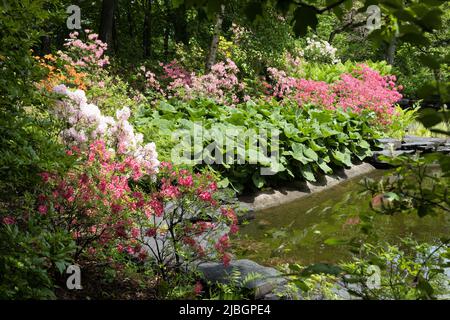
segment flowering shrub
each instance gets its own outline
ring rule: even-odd
[[[66,144],[72,146],[76,146],[81,149],[86,149],[90,142],[97,140],[101,140],[105,142],[108,148],[110,148],[119,155],[130,157],[137,161],[145,170],[146,174],[154,174],[157,170],[159,163],[156,150],[154,143],[149,143],[143,146],[143,134],[135,133],[133,126],[129,123],[130,111],[128,107],[117,110],[115,119],[109,116],[103,116],[101,112],[97,106],[93,104],[88,104],[84,91],[80,90],[70,90],[64,85],[60,85],[54,88],[55,92],[66,97],[62,100],[58,101],[55,111],[56,115],[67,124],[68,128],[64,129],[61,135]]]
[[[68,85],[70,85],[82,90],[86,89],[86,79],[87,75],[85,72],[81,72],[77,71],[75,67],[62,61],[59,56],[55,56],[51,54],[48,54],[43,57],[36,56],[35,58],[39,61],[40,66],[44,68],[47,72],[46,77],[39,82],[37,86],[45,88],[47,91],[52,92],[53,87],[61,83],[65,83]]]
[[[83,253],[94,255],[113,250],[136,257],[141,260],[156,260],[160,270],[164,273],[168,267],[180,267],[182,263],[205,258],[221,258],[224,263],[229,263],[230,256],[227,251],[229,244],[228,233],[237,232],[237,218],[232,209],[226,208],[219,209],[219,204],[215,197],[217,187],[208,176],[194,175],[186,170],[176,170],[169,164],[164,164],[158,178],[159,186],[151,192],[145,193],[132,186],[131,181],[140,182],[146,170],[133,157],[118,159],[107,149],[104,141],[98,140],[92,143],[85,152],[74,146],[68,152],[78,159],[81,170],[72,170],[62,177],[45,171],[40,175],[47,187],[46,192],[40,195],[37,210],[40,215],[48,216],[55,227],[63,228],[71,234],[77,245],[76,257]]]
[[[333,85],[333,90],[336,94],[338,98],[337,105],[345,109],[350,109],[357,112],[364,108],[374,111],[382,122],[389,121],[389,117],[393,115],[395,110],[393,105],[403,97],[398,91],[403,87],[396,87],[396,75],[382,76],[376,71],[364,65],[361,65],[350,74],[343,74],[340,81]]]
[[[240,83],[237,77],[239,70],[236,65],[232,60],[228,59],[226,61],[218,63],[212,66],[210,73],[202,75],[188,72],[182,68],[174,61],[166,65],[162,64],[163,74],[158,81],[154,73],[145,69],[145,67],[141,67],[140,70],[145,77],[145,87],[155,95],[160,97],[169,99],[176,98],[186,101],[198,98],[209,98],[220,104],[234,105],[239,102],[239,96],[242,92],[244,88],[243,83]]]
[[[338,81],[330,84],[323,81],[319,81],[303,79],[299,79],[287,76],[286,72],[271,68],[268,69],[270,76],[274,80],[274,84],[270,87],[272,95],[276,97],[295,101],[301,106],[309,104],[329,109],[341,108],[345,110],[349,110],[353,112],[360,113],[363,109],[372,111],[376,113],[378,121],[382,124],[390,123],[391,118],[395,113],[395,109],[394,104],[403,96],[397,91],[403,88],[395,85],[396,77],[392,75],[382,76],[379,72],[372,69],[366,65],[362,64],[349,73],[343,73]]]
[[[332,46],[331,44],[326,41],[315,38],[307,38],[307,44],[303,51],[303,55],[305,59],[310,61],[322,63],[328,63],[335,64],[340,62],[340,59],[336,57],[337,49]]]
[[[93,254],[101,248],[105,249],[119,243],[131,246],[134,242],[128,237],[128,233],[133,224],[130,214],[131,210],[136,209],[132,204],[139,200],[133,194],[129,185],[129,179],[137,180],[141,178],[144,171],[134,159],[130,157],[115,161],[111,152],[106,149],[106,145],[103,141],[99,140],[92,143],[85,152],[74,146],[67,152],[75,157],[81,165],[79,170],[72,170],[63,176],[45,172],[40,175],[47,188],[47,192],[39,196],[38,210],[39,214],[50,217],[55,227],[63,228],[71,234],[77,245],[77,256],[86,250]],[[150,210],[148,205],[143,205],[141,210]]]
[[[218,191],[216,183],[208,175],[194,174],[187,170],[173,168],[170,163],[162,163],[158,178],[160,186],[151,196],[150,203],[153,209],[151,213],[139,218],[139,229],[134,231],[140,242],[156,260],[164,275],[166,267],[180,268],[186,262],[200,262],[204,260],[221,259],[226,266],[230,261],[231,257],[228,251],[230,244],[229,235],[238,231],[236,214],[231,207],[220,206],[218,199]]]
[[[79,34],[77,31],[70,33],[69,38],[64,45],[69,49],[64,53],[60,51],[58,52],[61,58],[73,66],[78,66],[87,70],[94,71],[109,64],[109,59],[107,56],[103,56],[107,48],[107,44],[98,39],[98,34],[92,33],[90,29],[86,29],[85,32],[87,36],[87,41],[85,42],[78,38]]]
[[[102,68],[109,63],[109,58],[104,55],[107,47],[107,44],[98,39],[98,35],[86,29],[87,40],[85,42],[78,38],[79,32],[70,33],[69,38],[64,45],[67,49],[64,52],[60,50],[54,55],[49,54],[42,57],[36,56],[36,58],[47,73],[46,77],[38,83],[38,87],[43,87],[48,91],[52,91],[53,87],[59,84],[63,84],[77,88],[81,90],[86,90],[88,86],[98,83],[101,84],[101,79],[106,75]]]

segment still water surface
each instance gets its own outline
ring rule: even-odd
[[[314,194],[287,204],[257,212],[255,219],[250,221],[247,225],[241,226],[239,237],[235,243],[235,251],[240,258],[248,258],[265,265],[276,265],[282,263],[299,263],[304,265],[321,262],[334,263],[351,259],[349,247],[341,245],[328,245],[323,242],[328,238],[348,239],[356,237],[361,242],[366,236],[361,233],[358,215],[363,211],[369,211],[370,194],[362,197],[354,195],[363,189],[360,183],[364,175],[342,183],[328,190]],[[416,239],[422,241],[431,241],[450,234],[450,218],[446,215],[420,218],[416,215],[408,215],[400,214],[395,216],[377,215],[374,221],[374,234],[371,239],[364,239],[368,241],[384,240],[393,244],[398,243],[400,237],[412,236]],[[365,176],[374,179],[378,179],[386,173],[382,171],[375,171]]]

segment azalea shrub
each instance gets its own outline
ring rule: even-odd
[[[75,88],[83,90],[102,83],[102,79],[107,75],[107,71],[103,68],[109,64],[109,58],[105,53],[107,48],[107,44],[98,39],[98,35],[87,29],[82,33],[86,39],[83,41],[80,33],[77,31],[70,33],[68,38],[64,44],[65,50],[59,50],[54,54],[48,54],[41,57],[36,55],[35,57],[42,69],[44,76],[37,84],[38,88],[43,88],[50,92],[56,85],[63,84]]]
[[[225,61],[219,62],[211,67],[211,72],[204,74],[197,74],[186,70],[175,60],[167,64],[161,63],[162,71],[159,77],[153,72],[145,68],[145,66],[140,67],[138,74],[143,82],[144,89],[147,95],[154,97],[172,100],[177,99],[187,101],[198,98],[204,98],[208,97],[221,104],[232,105],[238,103],[244,89],[244,85],[237,77],[239,70],[235,63],[230,59],[226,59]]]
[[[176,169],[172,164],[163,162],[158,177],[159,185],[150,196],[150,204],[152,211],[136,217],[139,228],[133,230],[133,234],[154,262],[165,277],[170,270],[179,270],[182,266],[186,267],[206,261],[220,260],[227,266],[231,260],[229,235],[238,232],[238,221],[233,206],[224,204],[216,183],[210,175],[198,173],[194,174],[186,169]]]
[[[395,103],[399,101],[403,96],[398,92],[403,88],[395,85],[396,77],[392,75],[383,76],[377,71],[364,64],[360,64],[353,70],[349,73],[345,73],[341,74],[339,80],[332,83],[321,81],[295,78],[290,76],[284,71],[273,68],[268,69],[270,76],[273,81],[273,85],[266,85],[273,96],[279,99],[296,101],[300,107],[306,104],[313,104],[319,108],[333,109],[340,108],[353,112],[360,113],[364,108],[375,112],[377,116],[377,124],[385,125],[391,123],[392,119],[396,116]]]
[[[80,90],[70,90],[64,85],[60,85],[55,87],[53,91],[62,96],[62,99],[58,100],[55,107],[54,112],[57,117],[62,120],[66,127],[61,133],[61,137],[66,145],[86,149],[90,142],[98,140],[102,141],[118,155],[128,156],[134,159],[144,170],[148,174],[156,173],[159,163],[154,143],[143,144],[143,134],[135,133],[133,127],[128,120],[130,116],[130,109],[125,107],[116,111],[115,119],[110,116],[104,116],[100,110],[96,105],[88,103],[84,91]]]
[[[324,63],[328,63],[335,64],[340,62],[340,60],[337,56],[337,49],[335,48],[329,43],[327,41],[316,38],[307,38],[306,40],[307,44],[304,48],[302,52],[303,56],[306,60],[315,62]]]
[[[45,171],[41,175],[47,191],[38,196],[37,213],[48,218],[55,229],[67,231],[73,238],[77,246],[74,258],[90,256],[94,259],[107,259],[111,250],[128,255],[142,261],[154,262],[163,275],[172,268],[179,268],[185,264],[203,259],[221,259],[226,265],[230,261],[228,233],[237,233],[237,218],[232,208],[221,207],[221,202],[215,195],[217,187],[211,177],[176,169],[166,163],[161,166],[156,185],[148,175],[143,175],[145,169],[134,157],[116,157],[106,146],[105,142],[99,140],[93,142],[85,152],[74,146],[67,151],[78,160],[79,165],[62,177]]]

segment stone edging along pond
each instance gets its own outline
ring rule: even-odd
[[[368,159],[372,164],[365,162],[358,164],[354,164],[350,169],[340,169],[333,174],[323,176],[320,181],[314,183],[308,182],[303,183],[294,187],[279,187],[281,188],[265,191],[261,191],[251,195],[244,195],[238,198],[242,206],[252,212],[278,206],[307,196],[314,193],[323,191],[335,186],[344,181],[358,177],[369,173],[377,168],[387,168],[386,164],[378,159],[379,155],[394,156],[405,154],[411,154],[417,152],[435,152],[450,153],[450,139],[426,137],[406,136],[402,140],[389,138],[379,139],[381,151],[374,151],[374,157]]]
[[[313,183],[307,181],[300,186],[295,187],[286,187],[265,191],[260,191],[252,195],[245,195],[238,198],[242,206],[246,208],[251,212],[278,206],[283,204],[288,203],[315,193],[320,192],[335,186],[343,182],[368,173],[374,171],[375,167],[368,163],[359,163],[348,169],[342,169],[331,175],[323,176],[321,180]]]

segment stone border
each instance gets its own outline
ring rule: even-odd
[[[320,192],[335,186],[343,182],[374,171],[376,168],[368,163],[360,163],[348,169],[344,169],[338,170],[335,174],[331,175],[323,176],[321,180],[313,183],[309,182],[303,183],[303,186],[296,188],[285,187],[266,191],[260,191],[252,195],[245,195],[238,198],[242,206],[250,211],[256,211],[274,207],[294,201],[305,197],[314,193]]]

